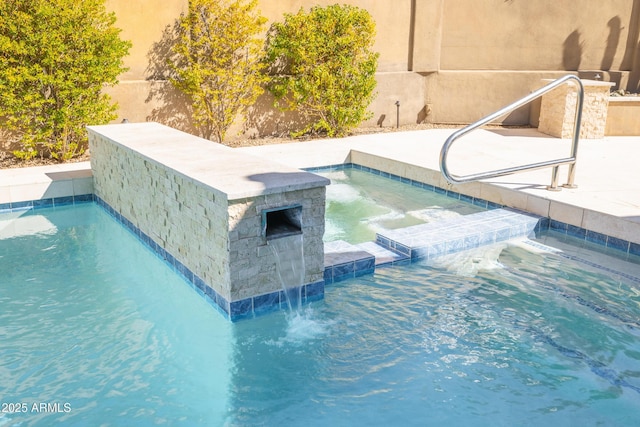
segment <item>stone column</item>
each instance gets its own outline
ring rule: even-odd
[[[574,82],[569,82],[544,95],[542,99],[539,125],[538,130],[552,136],[567,139],[572,137],[574,124],[577,95]],[[582,80],[585,92],[584,97],[580,138],[585,139],[599,139],[604,137],[605,133],[610,87],[616,83],[588,80]],[[552,80],[544,79],[545,84]]]

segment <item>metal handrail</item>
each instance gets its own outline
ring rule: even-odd
[[[440,155],[440,166],[442,174],[449,183],[457,184],[475,181],[482,179],[498,177],[524,171],[553,167],[551,185],[547,187],[548,190],[559,191],[558,184],[558,171],[560,165],[569,164],[568,181],[562,186],[568,188],[575,188],[574,180],[581,121],[584,96],[584,88],[580,79],[574,75],[567,75],[550,83],[515,102],[451,134],[442,147]],[[577,97],[575,117],[572,140],[571,156],[567,158],[546,161],[480,173],[461,176],[451,174],[447,167],[447,158],[449,149],[457,139],[478,128],[538,98],[570,80],[575,80],[577,84]]]

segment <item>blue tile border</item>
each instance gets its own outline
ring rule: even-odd
[[[631,254],[640,256],[640,244],[621,239],[579,227],[574,226],[549,218],[541,218],[536,231],[550,230],[575,237],[590,242]],[[7,213],[73,205],[92,202],[98,202],[98,197],[93,194],[86,194],[72,196],[7,203],[0,204],[0,213]],[[351,163],[335,165],[304,169],[310,172],[319,172],[355,169],[373,173],[379,176],[382,172],[371,168]],[[413,180],[408,180],[411,185],[430,191],[448,195],[446,190]],[[477,206],[493,209],[503,208],[505,206],[474,197],[471,202]],[[133,229],[133,233],[142,239],[144,243],[151,247],[155,252],[159,252],[160,248],[155,248],[152,240],[147,236],[141,236]],[[109,212],[120,222],[126,225],[126,220],[114,212]],[[468,196],[459,194],[460,199],[468,202]],[[386,174],[390,177],[396,177],[398,181],[403,178],[396,175]]]
[[[640,278],[617,270],[592,261],[588,260],[577,255],[568,254],[562,251],[553,252],[558,256],[567,259],[579,262],[583,264],[588,265],[595,268],[627,279],[636,283],[640,284]],[[535,247],[545,249],[547,248],[547,246],[534,241],[527,241],[526,244]]]
[[[333,284],[350,278],[359,277],[366,275],[373,274],[376,268],[376,257],[367,250],[343,241],[336,241],[325,243],[325,266],[323,275],[325,284]]]
[[[211,305],[232,321],[236,321],[257,316],[269,312],[285,308],[285,297],[283,291],[278,291],[241,300],[230,302],[205,283],[206,282],[153,240],[150,236],[143,232],[129,220],[114,209],[100,197],[94,196],[96,204],[102,208],[111,216],[133,234],[147,247],[171,267],[173,271],[182,276],[191,287]],[[307,303],[323,299],[325,282],[323,280],[301,286],[302,303]]]
[[[552,219],[544,218],[547,220],[546,225],[539,228],[539,231],[553,231],[563,235],[567,235],[586,242],[592,243],[622,252],[628,254],[640,256],[640,245],[629,241],[579,227],[564,223]]]
[[[315,173],[330,172],[353,169],[366,172],[419,188],[429,192],[434,192],[454,199],[463,201],[476,206],[490,210],[505,207],[502,205],[496,204],[483,199],[465,195],[438,187],[419,181],[411,179],[354,163],[344,163],[325,166],[308,168],[302,169],[308,172]]]
[[[352,278],[373,274],[376,268],[375,261],[375,256],[369,255],[362,258],[355,260],[328,266],[325,267],[324,272],[324,279],[325,285],[327,285],[343,281]]]
[[[40,199],[28,201],[5,203],[0,204],[0,213],[20,212],[27,210],[33,210],[66,206],[84,203],[94,202],[95,198],[94,194],[85,194],[83,195],[69,196],[53,198]]]
[[[37,209],[54,207],[54,200],[52,199],[45,199],[41,200],[34,200],[33,203],[33,209]]]

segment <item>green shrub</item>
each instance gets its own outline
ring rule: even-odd
[[[262,86],[265,80],[262,70],[263,40],[258,36],[263,32],[266,19],[256,12],[257,0],[246,1],[240,0],[190,0],[189,5],[189,12],[181,17],[179,25],[180,31],[178,41],[172,48],[173,55],[169,63],[175,75],[170,80],[174,86],[189,96],[192,102],[194,122],[199,128],[203,136],[208,139],[215,137],[219,142],[223,142],[228,130],[238,115],[245,113],[263,91]]]
[[[29,159],[38,155],[64,161],[83,153],[87,147],[86,125],[104,124],[114,119],[116,106],[111,103],[109,97],[101,92],[103,86],[116,84],[118,75],[124,71],[122,58],[128,54],[130,43],[119,39],[120,30],[114,27],[116,15],[106,12],[103,0],[0,0],[0,116],[4,119],[5,127],[20,138],[21,149],[14,152],[18,158]]]
[[[374,96],[378,54],[371,51],[375,35],[375,25],[369,13],[365,10],[349,5],[334,5],[326,7],[314,7],[306,14],[302,9],[296,14],[286,14],[283,23],[275,23],[268,34],[266,60],[270,67],[270,80],[268,87],[276,98],[276,106],[282,110],[299,112],[304,120],[304,127],[291,135],[296,136],[311,132],[325,133],[329,136],[342,136],[372,115],[367,109]]]

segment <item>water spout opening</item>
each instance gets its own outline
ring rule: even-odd
[[[282,286],[283,295],[290,311],[296,311],[300,309],[302,301],[302,288],[305,276],[304,251],[302,228],[302,205],[297,205],[262,210],[263,234],[274,255],[276,263],[276,271]]]
[[[290,206],[263,210],[262,217],[262,222],[263,234],[267,240],[271,240],[294,235],[302,234],[302,205]]]

